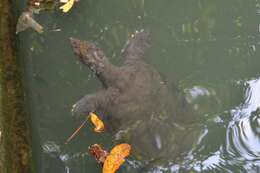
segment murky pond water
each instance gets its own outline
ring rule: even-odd
[[[97,91],[102,86],[86,67],[77,62],[67,39],[72,36],[95,42],[104,50],[111,61],[116,64],[120,64],[122,60],[120,52],[128,36],[135,31],[142,29],[150,32],[152,37],[152,48],[147,52],[146,61],[151,64],[170,82],[174,82],[185,92],[188,99],[203,119],[201,131],[196,144],[189,150],[184,152],[176,162],[172,162],[151,170],[153,172],[260,172],[260,109],[260,57],[260,35],[258,27],[260,23],[260,0],[244,0],[159,0],[130,0],[126,1],[118,0],[81,0],[69,13],[63,14],[58,10],[42,13],[36,17],[45,28],[45,32],[40,35],[30,30],[19,34],[19,55],[23,61],[25,72],[26,89],[29,112],[32,118],[32,127],[35,165],[38,173],[60,173],[101,172],[100,168],[92,157],[86,152],[89,145],[96,143],[101,143],[108,148],[112,146],[110,134],[97,135],[88,127],[84,128],[80,134],[70,143],[65,146],[64,141],[80,123],[71,117],[71,106],[85,94]],[[131,159],[122,167],[122,172],[140,172],[140,166],[131,163]],[[24,7],[25,1],[19,2],[20,8]],[[61,29],[60,33],[56,29]]]

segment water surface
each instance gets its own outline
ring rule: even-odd
[[[258,109],[260,105],[260,76],[259,72],[260,64],[260,35],[259,31],[260,17],[260,2],[256,0],[243,1],[239,0],[159,0],[127,0],[81,0],[69,13],[63,14],[57,10],[42,13],[36,18],[45,28],[45,33],[40,35],[30,30],[19,34],[19,53],[24,65],[28,108],[32,121],[33,140],[35,165],[38,173],[60,173],[101,172],[95,160],[87,154],[87,147],[94,143],[103,143],[107,148],[111,148],[111,137],[107,134],[98,135],[93,133],[88,126],[68,145],[64,147],[64,142],[68,136],[80,123],[71,117],[71,106],[79,99],[86,94],[94,92],[101,88],[101,84],[86,67],[77,62],[68,41],[68,37],[77,37],[95,42],[104,50],[111,61],[116,64],[120,64],[122,60],[120,53],[124,43],[129,35],[137,30],[143,29],[150,32],[152,37],[152,47],[147,54],[146,61],[154,66],[165,78],[170,83],[174,81],[185,93],[201,117],[204,117],[203,126],[197,144],[189,151],[184,152],[179,160],[153,170],[155,172],[260,172],[260,113]],[[134,168],[133,164],[126,163],[121,172],[138,172],[139,168]],[[20,9],[24,8],[25,0],[18,3]],[[57,29],[62,29],[58,33]]]

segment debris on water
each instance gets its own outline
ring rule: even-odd
[[[69,1],[67,0],[60,0],[60,3],[67,3]]]
[[[39,23],[35,21],[33,17],[33,13],[31,12],[23,12],[19,18],[18,21],[16,28],[16,34],[18,34],[18,33],[23,31],[29,28],[32,28],[33,29],[39,33],[43,33],[43,28]]]
[[[86,119],[82,122],[84,123],[81,123],[81,124],[73,133],[66,141],[65,144],[67,144],[75,137],[73,136],[77,136],[76,135],[83,127],[86,123],[88,119]]]
[[[52,29],[51,27],[50,31],[55,32],[60,32],[61,31],[61,27],[60,29],[59,26],[57,24],[53,24]]]
[[[39,33],[43,33],[43,28],[34,18],[34,14],[38,14],[40,11],[45,10],[50,10],[54,8],[55,4],[56,4],[54,0],[28,0],[27,3],[27,5],[25,11],[23,12],[22,13],[18,19],[17,25],[16,28],[16,34],[25,30],[29,28],[31,28],[38,32]]]
[[[31,47],[30,50],[32,53],[34,51],[34,47]]]
[[[75,0],[68,0],[68,2],[60,7],[61,10],[65,13],[66,13],[73,7]]]
[[[100,119],[99,118],[95,113],[91,112],[90,112],[86,119],[81,123],[81,124],[73,133],[66,141],[65,144],[68,144],[84,126],[87,122],[90,118],[90,120],[95,127],[94,130],[95,132],[100,133],[104,131],[105,127],[103,121]]]
[[[104,124],[100,118],[95,114],[92,112],[89,114],[90,118],[90,119],[94,126],[95,126],[94,131],[98,133],[99,133],[103,132],[105,128]]]
[[[254,45],[252,45],[250,46],[252,51],[255,52],[256,52],[256,46]]]
[[[155,140],[157,149],[161,150],[162,148],[162,144],[161,137],[160,136],[156,134],[155,136]]]
[[[44,153],[52,154],[56,155],[56,154],[61,152],[60,146],[58,145],[53,141],[49,141],[45,142],[42,146],[42,149]]]
[[[52,0],[28,0],[27,3],[27,5],[25,11],[23,12],[22,13],[18,20],[16,28],[16,34],[25,30],[29,28],[32,28],[39,33],[42,33],[43,31],[43,26],[40,25],[34,18],[34,14],[39,14],[40,11],[48,10],[52,10],[58,4],[65,4],[59,8],[63,10],[63,12],[67,12],[71,9],[74,4],[74,2],[78,2],[80,0],[58,0],[60,1]],[[55,30],[58,31],[62,31],[60,30]]]
[[[103,173],[115,173],[125,161],[125,158],[129,156],[130,154],[131,149],[131,145],[130,145],[126,143],[121,143],[123,144],[119,144],[112,148],[111,152],[110,153],[103,149],[100,144],[95,144],[91,145],[88,149],[90,154],[94,156],[97,162],[103,166]],[[92,122],[95,127],[94,131],[97,132],[103,132],[104,130],[104,124],[95,113],[91,112],[89,114],[81,125],[74,132],[68,139],[65,143],[66,144],[76,135],[89,119]],[[44,147],[45,151],[49,151],[50,149],[49,150],[50,147],[45,145]],[[160,149],[162,144],[158,144]]]
[[[59,28],[51,30],[54,32],[60,32],[62,30]]]
[[[94,156],[98,163],[101,163],[99,164],[103,165],[103,173],[115,173],[125,161],[126,160],[124,159],[130,155],[131,147],[129,144],[123,143],[124,144],[119,144],[114,147],[109,153],[105,150],[98,144],[91,145],[89,148],[89,152]]]
[[[116,145],[111,151],[110,153],[107,157],[104,163],[103,168],[103,173],[115,173],[125,161],[125,158],[129,156],[131,150],[131,146],[128,144],[124,143],[122,144]]]
[[[103,165],[103,164],[105,161],[109,153],[105,150],[98,144],[94,144],[90,146],[89,149],[89,153],[94,156],[96,160],[99,164]]]

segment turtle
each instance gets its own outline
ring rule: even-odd
[[[132,150],[136,158],[147,161],[155,160],[161,158],[166,158],[170,155],[176,157],[181,150],[190,138],[191,128],[196,116],[193,109],[187,101],[176,85],[172,87],[165,81],[160,73],[151,65],[145,62],[146,51],[151,45],[151,33],[144,31],[138,31],[131,35],[122,50],[122,56],[125,60],[121,66],[117,66],[111,63],[103,51],[93,43],[75,38],[70,38],[70,42],[75,55],[79,61],[87,66],[92,71],[102,84],[102,89],[94,93],[86,95],[74,104],[72,110],[72,116],[77,117],[87,116],[90,112],[97,112],[101,117],[105,123],[115,142],[126,142],[132,145]]]

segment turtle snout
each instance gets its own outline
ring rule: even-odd
[[[76,38],[71,37],[69,38],[70,42],[70,43],[73,49],[74,53],[78,56],[82,55],[81,54],[81,46],[80,45],[82,44],[82,40],[81,42],[80,40]]]

